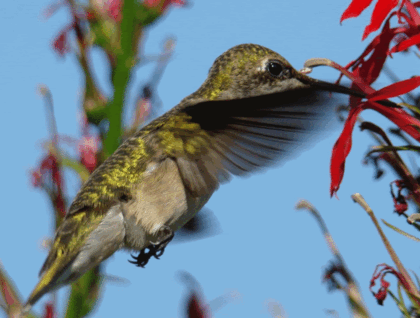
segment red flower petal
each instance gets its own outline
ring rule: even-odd
[[[372,2],[374,0],[353,0],[341,16],[340,23],[346,19],[356,17],[360,15]]]
[[[144,0],[143,4],[147,7],[152,8],[158,8],[159,12],[162,13],[164,12],[169,5],[173,5],[182,6],[186,4],[186,1],[184,0]]]
[[[53,43],[53,47],[56,52],[60,55],[63,56],[68,52],[67,35],[68,30],[66,29],[67,30],[63,30],[56,38]]]
[[[351,134],[359,113],[364,109],[372,109],[380,113],[392,121],[404,131],[420,142],[420,121],[407,113],[403,110],[398,108],[393,108],[382,105],[375,102],[366,102],[352,108],[351,109],[347,118],[342,132],[335,144],[333,148],[330,166],[331,183],[330,188],[330,196],[334,195],[338,190],[344,175],[345,161],[350,151],[352,143]]]
[[[366,98],[370,101],[374,101],[387,99],[408,93],[409,92],[420,86],[420,76],[415,76],[415,77],[395,83],[385,87],[373,93],[369,94]]]
[[[41,169],[41,173],[43,173],[47,170],[53,169],[52,168],[55,162],[55,157],[53,155],[49,154],[42,160],[40,168]]]
[[[406,9],[412,20],[416,26],[420,26],[420,16],[417,10],[416,9],[419,5],[419,3],[417,1],[415,4],[411,3],[412,2],[408,0],[404,0],[404,4]]]
[[[40,187],[42,184],[42,176],[40,170],[38,169],[39,170],[35,170],[31,171],[30,176],[31,174],[31,182],[32,186],[36,188],[36,187]]]
[[[356,60],[351,62],[344,68],[334,62],[331,66],[341,71],[345,75],[364,92],[368,94],[375,92],[369,85],[377,79],[387,57],[387,53],[390,43],[396,34],[403,32],[407,28],[390,28],[390,18],[395,14],[393,13],[387,20],[380,34],[374,38],[361,55]],[[353,73],[349,73],[348,69],[351,69]],[[366,60],[363,59],[368,56],[370,57]]]
[[[357,60],[354,66],[353,65],[353,70],[359,67],[359,76],[364,79],[367,84],[372,84],[378,77],[382,69],[388,55],[387,53],[391,42],[394,37],[400,29],[394,28],[390,29],[390,18],[394,15],[391,15],[387,20],[380,34],[370,43],[368,47]],[[369,55],[370,53],[370,57],[366,60],[363,59]]]
[[[393,122],[404,131],[415,139],[420,142],[420,121],[404,111],[404,110],[397,108],[388,107],[374,102],[367,102],[366,105],[366,109],[372,109],[380,113],[386,117]]]
[[[364,82],[362,78],[359,76],[357,72],[353,72],[353,73],[349,72],[347,68],[352,67],[350,66],[354,64],[354,62],[351,63],[345,67],[345,68],[336,63],[331,61],[329,65],[330,66],[338,70],[344,75],[350,79],[353,83],[351,88],[354,88],[353,84],[354,85],[355,85],[362,91],[367,94],[374,92],[374,89],[372,88]]]
[[[371,18],[370,24],[365,28],[364,33],[362,39],[363,40],[371,33],[379,29],[379,28],[392,9],[396,7],[398,4],[399,0],[379,0],[375,7],[373,12]]]
[[[401,190],[406,187],[405,182],[404,180],[396,180],[392,182],[396,184],[395,185],[400,189],[398,190]]]
[[[403,275],[390,266],[386,264],[380,264],[376,266],[375,271],[371,280],[369,289],[370,289],[380,305],[382,305],[386,297],[388,288],[389,288],[390,284],[389,282],[385,281],[384,277],[388,274],[392,274],[395,275],[403,287],[407,292],[411,293],[411,288]],[[380,279],[381,287],[376,294],[372,289],[372,287],[375,286],[375,280]]]
[[[68,32],[72,30],[77,24],[74,22],[69,25],[63,29],[55,39],[53,42],[53,48],[59,55],[63,56],[70,50],[69,46],[67,42],[67,36]]]
[[[382,306],[385,299],[387,295],[387,288],[381,287],[378,291],[377,293],[373,293],[375,298],[377,299],[378,304]]]
[[[107,1],[107,6],[106,10],[109,17],[113,19],[114,21],[119,22],[121,21],[122,15],[122,7],[123,1],[119,0],[109,0],[111,1]]]
[[[351,135],[359,114],[363,109],[362,104],[357,107],[351,108],[347,118],[342,132],[340,136],[336,142],[333,148],[330,166],[331,183],[330,188],[330,195],[333,196],[338,190],[344,175],[345,163],[346,158],[351,150],[352,142]]]
[[[52,304],[46,304],[45,309],[45,313],[43,318],[53,318],[54,316],[54,309]]]
[[[187,310],[188,314],[187,317],[190,318],[204,318],[208,317],[205,309],[195,292],[193,292],[190,297],[188,301]]]
[[[404,51],[410,47],[414,45],[420,44],[420,33],[417,34],[407,39],[402,41],[393,47],[389,52],[389,54],[391,54],[397,52]]]
[[[408,204],[406,203],[399,203],[395,201],[397,200],[394,200],[394,211],[400,215],[406,211],[407,211],[408,208]]]
[[[97,165],[97,159],[98,143],[99,143],[98,139],[92,136],[84,136],[79,143],[78,148],[79,148],[80,160],[83,165],[90,171],[88,172],[92,172],[94,171]]]
[[[52,4],[51,4],[43,11],[42,15],[47,19],[52,16],[55,12],[63,6],[65,5],[65,2],[63,1],[57,1]]]
[[[7,278],[3,276],[1,272],[0,273],[0,291],[7,306],[15,306],[19,305],[19,300],[14,290],[12,285],[8,280]]]

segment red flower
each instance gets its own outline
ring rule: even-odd
[[[372,14],[370,23],[365,29],[363,34],[362,39],[363,40],[371,33],[378,30],[385,19],[394,7],[395,8],[398,4],[399,0],[379,0],[376,5],[374,9]]]
[[[333,67],[339,70],[353,81],[353,86],[356,86],[364,92],[367,96],[367,101],[360,103],[354,103],[349,113],[342,132],[333,148],[330,167],[331,180],[330,191],[331,196],[335,194],[338,190],[344,174],[345,161],[350,151],[352,143],[351,135],[358,116],[363,109],[371,109],[380,113],[392,121],[404,131],[410,135],[418,141],[420,141],[420,121],[399,108],[385,106],[376,102],[377,100],[389,98],[404,94],[420,85],[420,77],[416,77],[390,85],[377,91],[369,86],[370,82],[367,84],[359,74],[364,73],[366,68],[371,72],[377,68],[372,66],[377,62],[373,61],[371,62],[352,62],[352,65],[358,65],[358,67],[352,74],[346,69],[332,62]],[[374,76],[368,77],[370,81],[374,81],[377,77],[376,70]]]
[[[186,272],[182,272],[181,275],[182,280],[186,283],[190,290],[189,292],[189,296],[186,303],[187,317],[190,318],[207,318],[211,317],[211,313],[208,305],[204,303],[202,295],[200,286],[193,276]]]
[[[395,212],[401,215],[402,214],[403,214],[406,210],[407,212],[408,206],[406,202],[398,203],[394,198],[394,202]]]
[[[0,271],[0,296],[2,296],[0,299],[2,298],[3,303],[5,303],[9,308],[13,306],[19,306],[20,302],[15,290],[14,289],[12,284],[10,280]]]
[[[196,292],[192,292],[189,298],[187,306],[187,317],[190,318],[203,318],[210,317],[207,312],[207,311],[205,307],[207,306],[203,305]]]
[[[64,56],[66,53],[70,51],[67,39],[68,32],[72,30],[75,24],[71,24],[62,30],[56,38],[54,39],[53,44],[53,48],[60,56]]]
[[[379,29],[379,28],[386,18],[393,8],[394,9],[398,4],[400,0],[379,0],[376,4],[372,14],[370,24],[365,28],[362,39],[363,40],[371,33]],[[346,19],[359,16],[372,2],[372,0],[353,0],[345,11],[342,15],[340,21],[341,22]]]
[[[372,2],[374,0],[353,0],[345,11],[342,15],[340,21],[341,22],[345,20],[346,19],[359,16]]]
[[[47,303],[49,304],[46,304],[45,309],[45,313],[43,317],[44,318],[54,318],[55,314],[54,316],[54,308],[52,304],[51,303]]]
[[[330,188],[330,195],[333,196],[338,190],[344,175],[345,165],[345,161],[351,149],[352,143],[351,134],[357,119],[358,114],[362,111],[362,108],[352,108],[345,122],[343,131],[333,147],[330,168],[331,181]]]
[[[390,28],[390,16],[386,21],[381,33],[375,37],[360,56],[354,61],[348,64],[345,68],[347,70],[351,69],[354,77],[361,80],[365,86],[360,87],[360,83],[355,83],[363,92],[369,93],[366,89],[377,79],[388,55],[388,49],[391,42],[399,30],[395,28]]]
[[[405,212],[408,208],[408,203],[407,205],[406,198],[402,195],[402,191],[405,187],[406,188],[405,184],[403,180],[398,180],[391,182],[390,187],[391,185],[391,194],[393,199],[394,205],[395,210],[394,211],[400,215]],[[392,186],[394,182],[398,188],[398,192],[396,197],[395,195]]]
[[[379,305],[383,305],[384,300],[385,300],[390,283],[385,281],[384,277],[389,273],[395,275],[406,291],[410,291],[410,287],[405,279],[401,274],[391,267],[385,264],[379,264],[376,268],[372,278],[370,282],[370,286],[369,288],[373,294],[377,301]],[[375,280],[380,279],[381,286],[376,294],[371,288],[376,285]],[[382,268],[379,270],[380,266]]]
[[[31,183],[33,187],[38,187],[42,186],[42,175],[40,169],[35,169],[37,170],[32,170],[30,174],[31,174]]]
[[[41,162],[40,166],[36,169],[31,172],[31,182],[34,187],[39,187],[46,188],[53,196],[53,202],[56,209],[60,214],[61,216],[65,216],[65,206],[63,194],[63,184],[61,172],[55,155],[49,153]]]
[[[79,42],[83,46],[85,45],[84,38],[84,33],[80,21],[82,19],[86,19],[86,14],[81,15],[72,8],[71,13],[73,17],[73,22],[66,26],[58,35],[53,41],[53,48],[60,56],[64,56],[67,52],[71,51],[67,40],[68,34],[73,29]],[[59,3],[54,5],[55,6],[50,6],[45,14],[48,17],[52,15],[64,2]]]
[[[333,148],[330,167],[331,180],[330,191],[331,196],[337,192],[344,175],[344,171],[345,161],[350,151],[352,143],[351,134],[359,113],[365,109],[373,109],[380,113],[392,121],[404,131],[420,142],[420,121],[410,115],[401,109],[388,107],[368,100],[367,102],[362,103],[351,109],[345,122],[343,130],[339,138]]]
[[[61,177],[58,173],[57,168],[57,160],[55,156],[49,153],[41,162],[39,168],[35,170],[31,173],[32,179],[32,183],[34,187],[38,187],[43,185],[47,182],[46,178],[51,178],[52,181],[59,186],[61,186]]]

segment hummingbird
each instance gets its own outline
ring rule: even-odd
[[[77,194],[55,236],[47,258],[41,269],[39,282],[30,295],[25,306],[25,312],[46,293],[72,282],[120,249],[126,249],[139,252],[132,262],[143,267],[151,257],[159,258],[177,230],[184,226],[206,203],[221,184],[227,182],[233,175],[244,176],[285,158],[292,153],[317,130],[321,130],[329,113],[328,108],[331,92],[364,98],[364,94],[346,87],[314,79],[294,69],[285,58],[270,49],[254,44],[243,44],[231,48],[216,59],[209,72],[207,78],[198,90],[182,100],[179,104],[126,139],[113,154],[104,161],[91,175]],[[390,101],[381,101],[388,105]]]

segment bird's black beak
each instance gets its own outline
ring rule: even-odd
[[[340,85],[319,80],[311,78],[307,76],[304,76],[304,81],[306,80],[308,84],[320,90],[326,91],[330,92],[343,94],[360,98],[366,98],[367,94],[361,91],[356,90]],[[402,108],[394,102],[388,100],[375,101],[385,106],[398,108]]]

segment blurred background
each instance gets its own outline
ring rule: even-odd
[[[273,302],[279,302],[289,317],[326,317],[336,310],[341,318],[350,316],[345,298],[341,292],[330,293],[321,279],[332,257],[312,216],[294,208],[299,199],[307,199],[320,211],[350,269],[357,280],[372,317],[395,317],[401,315],[390,298],[380,307],[368,289],[376,264],[392,262],[366,213],[350,199],[350,195],[359,191],[379,217],[410,232],[405,220],[395,215],[389,183],[397,178],[389,171],[378,181],[374,181],[374,168],[362,164],[365,153],[375,143],[366,133],[354,130],[353,148],[347,161],[345,177],[336,199],[329,196],[329,165],[332,148],[341,131],[342,124],[338,120],[328,125],[312,145],[289,161],[248,178],[235,178],[216,192],[206,206],[217,219],[212,225],[219,234],[205,239],[178,244],[171,243],[160,260],[152,259],[144,270],[128,263],[129,252],[118,252],[105,263],[105,277],[100,299],[92,317],[185,317],[185,300],[188,290],[180,277],[181,270],[190,273],[200,284],[207,303],[223,295],[229,304],[213,312],[214,317],[269,317]],[[54,222],[51,216],[51,205],[48,195],[31,185],[31,169],[37,166],[45,153],[43,143],[49,139],[48,122],[43,98],[39,93],[39,85],[46,85],[52,94],[59,135],[80,139],[83,90],[83,75],[74,54],[59,55],[52,48],[53,40],[71,21],[70,11],[65,5],[46,20],[44,12],[52,1],[0,1],[0,25],[2,40],[0,47],[1,74],[0,89],[2,98],[0,127],[2,180],[0,226],[0,259],[3,267],[25,300],[38,280],[38,273],[46,257],[45,240],[53,237]],[[190,0],[186,6],[168,8],[163,17],[146,29],[140,52],[146,62],[134,72],[126,98],[125,123],[133,122],[136,99],[156,72],[156,57],[161,53],[168,38],[173,38],[173,52],[153,95],[153,115],[161,115],[202,85],[215,58],[231,47],[243,43],[257,43],[282,54],[296,69],[302,68],[304,61],[314,57],[326,57],[344,66],[359,56],[374,35],[361,42],[363,30],[370,20],[371,7],[358,18],[339,23],[340,17],[350,1],[321,0],[317,1],[255,1],[223,0],[204,1]],[[386,228],[385,232],[408,270],[418,271],[418,260],[412,255],[418,244]],[[112,92],[105,54],[94,48],[89,53],[95,79],[104,94],[110,96]],[[402,79],[415,75],[420,61],[400,54],[391,59],[388,66]],[[66,171],[66,191],[72,199],[80,186],[78,177]],[[327,68],[318,68],[310,76],[332,82],[337,79],[339,73]],[[385,127],[389,126],[389,121],[367,110],[362,117]],[[63,312],[69,287],[59,289],[57,301],[59,313]],[[41,315],[50,296],[44,296],[33,310]],[[382,75],[373,87],[378,88],[391,84],[390,79]],[[396,286],[396,279],[389,277],[390,282]]]

